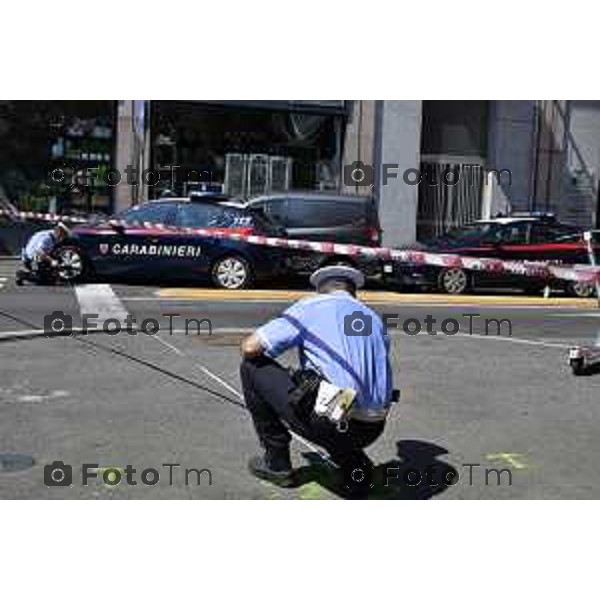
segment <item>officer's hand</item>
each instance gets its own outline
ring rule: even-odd
[[[242,356],[246,358],[251,358],[260,355],[264,353],[264,349],[262,345],[258,336],[254,332],[252,334],[246,337],[242,340],[240,348]]]

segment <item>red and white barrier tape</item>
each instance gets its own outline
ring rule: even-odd
[[[19,219],[33,219],[51,222],[79,223],[80,224],[88,222],[88,220],[84,218],[65,215],[61,215],[49,213],[42,213],[27,211],[16,211],[18,212],[2,209],[0,209],[0,216],[6,216]]]
[[[193,228],[183,228],[146,222],[126,222],[114,219],[107,222],[112,225],[128,228],[156,229],[166,231],[235,240],[255,245],[299,250],[353,257],[362,257],[400,262],[408,265],[431,266],[511,274],[540,279],[558,279],[593,284],[600,281],[600,267],[588,265],[562,265],[531,261],[506,261],[498,259],[471,257],[454,254],[444,254],[412,250],[402,250],[384,247],[371,247],[354,245],[270,237],[258,235],[239,233],[225,229]],[[7,214],[24,218],[34,218],[49,221],[64,221],[76,223],[85,223],[86,219],[50,214],[26,212],[17,213],[0,210],[0,214]]]
[[[109,223],[119,226],[158,229],[208,237],[231,239],[257,245],[317,252],[318,253],[396,261],[410,265],[423,265],[500,273],[507,273],[540,279],[560,279],[593,284],[600,281],[600,268],[589,265],[561,265],[535,261],[506,261],[499,259],[471,257],[454,254],[445,254],[411,250],[402,250],[384,247],[373,247],[272,237],[203,228],[181,228],[142,222],[127,223],[112,219]]]

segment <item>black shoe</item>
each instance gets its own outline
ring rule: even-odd
[[[294,485],[293,469],[277,470],[270,467],[263,456],[255,456],[249,460],[248,465],[249,471],[257,478],[268,481],[282,487],[293,487]]]

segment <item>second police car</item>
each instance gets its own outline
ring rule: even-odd
[[[282,261],[277,249],[249,244],[238,240],[201,235],[184,228],[203,228],[215,233],[222,232],[276,236],[281,235],[281,229],[259,212],[251,210],[227,197],[214,194],[154,200],[133,207],[118,215],[114,221],[106,220],[95,224],[76,227],[67,241],[57,249],[56,254],[68,279],[75,281],[97,278],[151,278],[165,280],[181,279],[188,281],[211,279],[216,286],[227,289],[240,289],[250,286],[253,281],[277,275]]]
[[[477,221],[452,230],[422,246],[418,249],[439,253],[498,259],[510,261],[538,261],[569,264],[589,264],[590,260],[582,229],[559,221],[551,214],[526,213]],[[548,282],[506,273],[467,271],[458,267],[443,268],[424,265],[394,265],[385,268],[393,281],[406,285],[434,288],[449,294],[461,294],[478,287],[517,287],[529,292],[539,292]],[[571,283],[553,280],[552,287],[565,287],[567,292],[580,297],[589,297],[595,294],[595,287],[587,283]],[[600,250],[600,246],[595,243],[594,248],[597,257]]]

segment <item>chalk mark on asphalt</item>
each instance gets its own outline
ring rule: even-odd
[[[518,470],[526,469],[527,467],[524,461],[522,454],[516,453],[505,453],[487,454],[486,457],[487,460],[498,461],[503,461],[507,462],[510,466]]]

